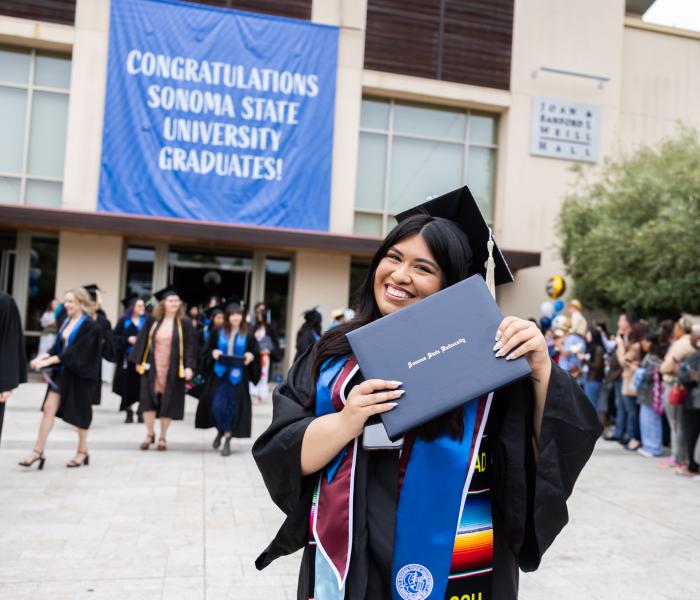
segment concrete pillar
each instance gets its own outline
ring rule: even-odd
[[[110,236],[64,232],[60,233],[56,283],[56,295],[61,300],[65,291],[73,287],[96,283],[103,290],[102,307],[114,325],[120,313],[120,290],[123,249],[123,238],[116,236]]]
[[[330,323],[330,312],[336,308],[342,308],[347,305],[349,290],[349,275],[351,258],[347,255],[326,254],[298,251],[295,257],[292,283],[290,292],[291,298],[288,320],[287,343],[289,350],[287,354],[287,366],[290,366],[295,354],[296,334],[303,322],[302,312],[316,305],[324,318],[324,327]]]
[[[312,21],[340,27],[335,109],[330,221],[330,231],[340,233],[352,233],[353,224],[359,131],[362,90],[362,75],[364,63],[364,53],[367,0],[314,0],[312,6]]]
[[[63,188],[63,207],[72,210],[94,211],[96,207],[99,179],[107,69],[110,2],[106,0],[77,0],[76,9],[74,42],[71,69],[71,77]]]

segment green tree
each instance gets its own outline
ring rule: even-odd
[[[642,147],[630,155],[607,160],[598,168],[575,167],[578,177],[574,189],[565,199],[559,217],[560,249],[567,271],[574,279],[574,295],[591,308],[635,310],[646,316],[666,316],[681,312],[700,313],[700,141],[697,130],[680,127],[676,135],[654,147]]]

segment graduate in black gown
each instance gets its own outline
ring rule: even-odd
[[[310,347],[311,347],[319,341],[322,331],[322,315],[318,311],[316,306],[303,312],[304,322],[297,332],[296,341],[296,351],[295,360],[305,352]]]
[[[155,293],[158,304],[151,315],[144,324],[129,357],[129,361],[135,364],[140,381],[139,401],[148,435],[139,448],[146,451],[155,441],[154,423],[157,417],[160,421],[160,432],[157,449],[162,451],[167,450],[167,432],[172,420],[184,420],[186,383],[191,380],[196,366],[196,343],[194,337],[194,329],[189,318],[184,316],[185,308],[176,290],[170,286]]]
[[[103,292],[97,284],[94,283],[83,286],[88,292],[94,304],[93,318],[97,324],[101,333],[101,339],[100,350],[102,358],[107,361],[113,363],[117,361],[117,350],[116,346],[117,342],[113,336],[111,323],[101,306],[101,295]],[[93,401],[95,405],[101,404],[101,386],[100,392]],[[102,364],[100,361],[100,381],[102,381]]]
[[[529,378],[516,382],[406,434],[403,450],[365,450],[358,441],[367,420],[401,403],[400,381],[363,380],[344,333],[416,302],[483,269],[490,232],[478,213],[462,205],[473,200],[465,189],[440,199],[455,210],[438,211],[449,219],[423,213],[403,219],[387,236],[371,262],[366,280],[359,291],[355,318],[333,329],[294,363],[286,382],[275,391],[273,422],[253,446],[253,454],[272,498],[287,516],[279,531],[255,563],[260,570],[279,557],[304,548],[297,594],[298,599],[351,600],[453,599],[512,600],[518,596],[518,572],[538,569],[542,556],[568,520],[566,503],[577,477],[590,455],[601,430],[594,409],[574,380],[550,361],[544,336],[532,322],[507,316],[494,334],[498,358],[525,356],[533,372]],[[439,519],[445,491],[458,483],[460,496],[449,499],[460,518],[448,523],[448,531],[430,528]],[[409,560],[424,551],[423,542],[440,546],[440,568],[425,568],[433,556]],[[483,428],[467,431],[464,419],[472,406],[480,412]],[[499,251],[495,282],[511,280]],[[411,514],[405,510],[416,500],[413,496],[430,497]],[[469,456],[469,472],[458,470],[457,462]],[[487,284],[493,278],[493,258],[488,258]],[[446,462],[433,460],[460,447]],[[436,483],[433,471],[448,474]],[[346,489],[346,497],[327,492]],[[460,211],[474,219],[456,219]],[[403,494],[411,479],[412,493]],[[435,393],[440,394],[440,381],[435,381]]]
[[[226,307],[223,326],[212,330],[203,354],[202,366],[206,379],[196,413],[195,427],[205,429],[216,426],[217,434],[213,443],[214,449],[219,449],[223,437],[224,445],[221,451],[223,457],[231,454],[230,437],[245,438],[251,437],[252,417],[251,399],[249,391],[249,383],[258,383],[261,371],[261,360],[259,346],[254,336],[248,329],[242,306],[238,304],[231,304]]]
[[[121,398],[119,411],[126,411],[125,423],[133,423],[133,406],[139,402],[140,386],[140,380],[136,370],[136,365],[128,360],[130,354],[140,332],[146,321],[146,308],[144,300],[134,293],[123,299],[122,303],[125,309],[125,313],[119,320],[112,333],[117,361],[113,382],[113,392]],[[138,422],[143,423],[142,411],[138,410]]]
[[[102,334],[99,326],[93,318],[94,305],[88,292],[83,288],[74,288],[67,292],[64,301],[66,316],[57,334],[54,345],[49,353],[35,358],[30,364],[32,369],[42,372],[48,384],[42,408],[43,412],[36,443],[31,455],[18,464],[28,467],[37,462],[40,470],[43,466],[45,458],[43,453],[46,442],[56,416],[78,429],[78,447],[75,457],[67,463],[66,467],[78,467],[89,464],[87,436],[92,419],[92,406],[98,403],[101,385],[100,372]]]
[[[0,357],[3,357],[0,361],[0,437],[1,439],[4,417],[5,405],[13,390],[26,381],[26,364],[24,339],[19,311],[12,297],[4,292],[0,292]]]

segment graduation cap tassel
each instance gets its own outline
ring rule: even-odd
[[[487,243],[488,257],[485,263],[486,273],[485,280],[487,287],[494,298],[496,297],[495,274],[495,262],[493,255],[494,243],[491,231],[489,227],[489,238]]]

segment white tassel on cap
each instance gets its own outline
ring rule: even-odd
[[[486,272],[485,281],[488,288],[494,299],[496,298],[495,273],[495,261],[493,257],[494,242],[491,230],[489,227],[489,236],[487,244],[488,253],[488,257],[485,263]]]

